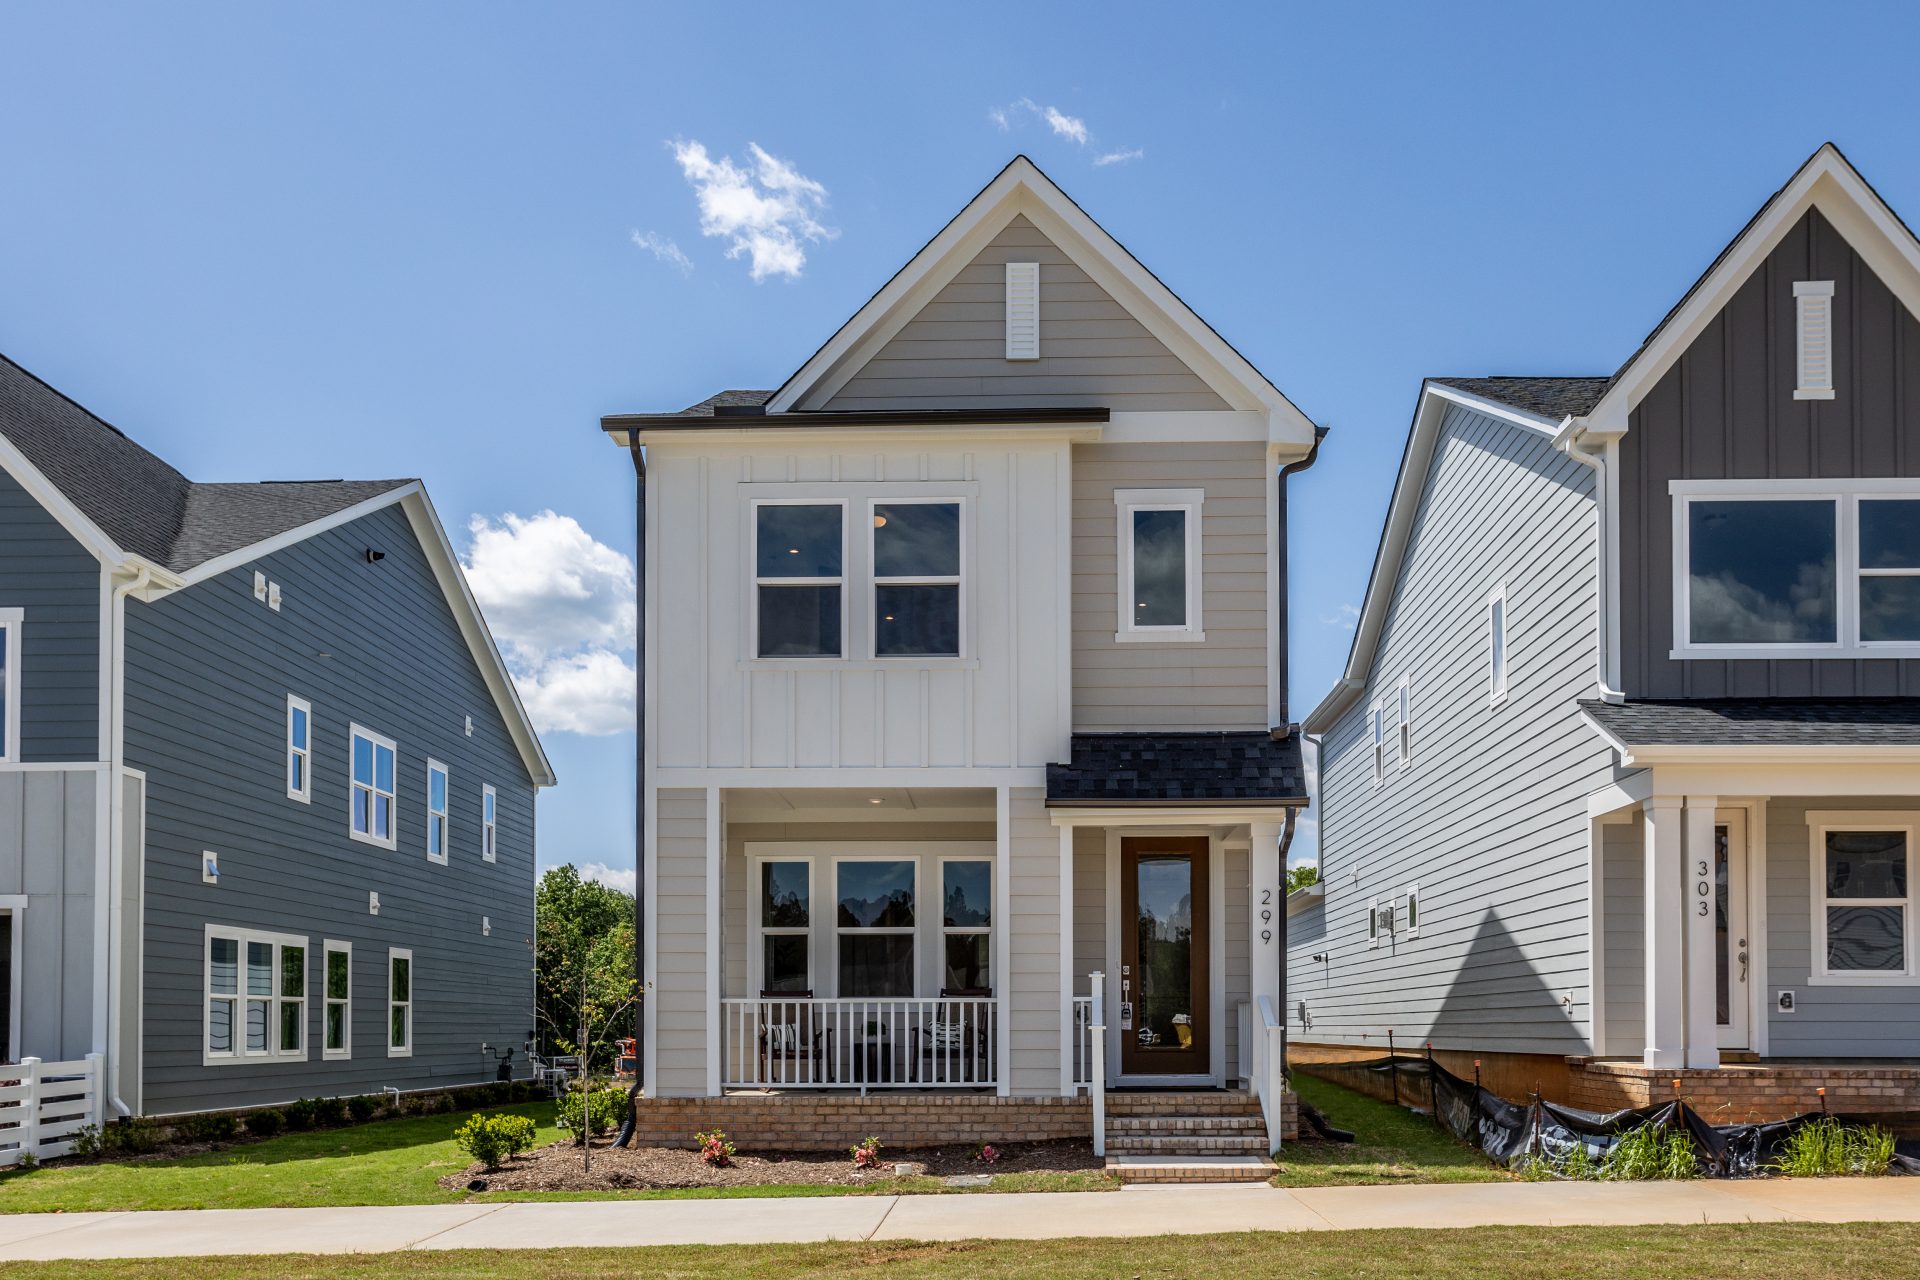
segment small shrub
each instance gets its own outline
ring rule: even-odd
[[[736,1153],[736,1147],[724,1130],[716,1129],[695,1134],[701,1158],[710,1166],[722,1168],[730,1166],[733,1157]]]
[[[522,1102],[534,1100],[539,1093],[533,1081],[527,1080],[515,1080],[510,1083],[510,1097],[512,1102]]]
[[[347,1099],[332,1097],[315,1100],[315,1120],[322,1126],[336,1126],[346,1123],[348,1108]]]
[[[506,1160],[531,1148],[536,1137],[536,1128],[532,1120],[524,1116],[493,1114],[477,1114],[470,1117],[454,1134],[456,1145],[489,1170],[496,1169]]]
[[[270,1138],[283,1132],[287,1126],[287,1119],[285,1113],[278,1109],[268,1108],[249,1114],[246,1118],[246,1128],[251,1135],[261,1138]]]
[[[89,1158],[102,1154],[102,1145],[99,1126],[88,1124],[76,1132],[73,1139],[76,1155],[83,1158]]]
[[[354,1123],[363,1123],[371,1119],[381,1111],[384,1104],[382,1099],[370,1095],[354,1096],[346,1100],[346,1107]]]
[[[861,1169],[873,1169],[879,1167],[882,1148],[880,1140],[874,1136],[870,1136],[850,1149],[854,1167]]]
[[[22,1171],[30,1171],[37,1168],[39,1162],[37,1157],[33,1152],[23,1151],[18,1155],[15,1167]]]
[[[101,1149],[107,1153],[121,1155],[144,1155],[159,1150],[164,1143],[163,1132],[160,1125],[148,1117],[128,1116],[107,1125],[101,1130]]]
[[[175,1136],[187,1141],[212,1143],[232,1140],[238,1131],[238,1121],[232,1114],[214,1113],[187,1117],[175,1124]]]
[[[1876,1126],[1848,1126],[1829,1116],[1797,1128],[1790,1133],[1774,1168],[1787,1175],[1809,1177],[1834,1176],[1877,1176],[1887,1172],[1894,1150],[1894,1135]]]
[[[512,1100],[513,1090],[511,1084],[506,1082],[498,1082],[484,1087],[486,1102],[490,1105],[505,1105]]]
[[[983,1144],[978,1150],[975,1157],[976,1161],[987,1164],[995,1164],[1000,1157],[1000,1152],[990,1144]]]
[[[625,1091],[611,1086],[592,1091],[590,1104],[582,1101],[589,1096],[577,1090],[569,1091],[558,1103],[559,1124],[577,1134],[583,1131],[582,1116],[585,1109],[585,1128],[593,1136],[603,1136],[624,1119],[627,1103]]]
[[[287,1126],[290,1130],[301,1131],[313,1128],[316,1122],[319,1103],[318,1099],[299,1099],[289,1104],[284,1110]]]
[[[434,1097],[434,1109],[436,1113],[443,1113],[452,1112],[464,1109],[453,1093],[449,1092],[442,1092]]]

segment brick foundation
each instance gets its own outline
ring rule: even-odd
[[[776,1095],[747,1094],[712,1097],[647,1099],[638,1103],[638,1140],[644,1145],[689,1146],[695,1132],[722,1127],[744,1152],[845,1150],[871,1134],[892,1150],[944,1145],[1092,1139],[1092,1110],[1089,1098],[1031,1097],[928,1093],[848,1094],[794,1092]]]
[[[1820,1088],[1826,1088],[1826,1108],[1834,1113],[1892,1118],[1920,1113],[1920,1065],[1879,1066],[1860,1064],[1730,1064],[1715,1070],[1655,1069],[1633,1062],[1575,1059],[1571,1064],[1569,1105],[1597,1112],[1662,1102],[1678,1095],[1712,1124],[1763,1123],[1821,1110]]]

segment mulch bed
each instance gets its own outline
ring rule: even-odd
[[[807,1184],[886,1187],[896,1183],[895,1161],[925,1163],[928,1176],[1099,1171],[1105,1162],[1093,1154],[1090,1142],[1050,1142],[999,1146],[1000,1158],[989,1165],[976,1159],[977,1147],[961,1146],[885,1152],[878,1170],[857,1170],[846,1153],[815,1152],[736,1155],[728,1168],[709,1167],[694,1150],[656,1147],[619,1149],[595,1142],[588,1171],[582,1171],[582,1151],[570,1142],[560,1142],[515,1158],[491,1173],[478,1164],[439,1180],[442,1186],[457,1190],[574,1191],[634,1190]]]

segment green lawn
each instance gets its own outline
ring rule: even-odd
[[[1273,1185],[1285,1187],[1505,1181],[1512,1177],[1426,1118],[1297,1071],[1292,1082],[1301,1099],[1319,1109],[1335,1127],[1356,1133],[1355,1144],[1304,1143],[1283,1148]]]
[[[1857,1280],[1863,1277],[1910,1275],[1920,1250],[1920,1226],[1904,1224],[1528,1228],[1219,1235],[1106,1240],[845,1244],[487,1252],[420,1252],[378,1255],[6,1264],[9,1280],[229,1280],[273,1275],[281,1280],[513,1280],[645,1276],[652,1280],[772,1280],[871,1273],[897,1280],[964,1275],[1059,1280],[1256,1275],[1301,1280],[1551,1280],[1595,1275],[1621,1280]]]

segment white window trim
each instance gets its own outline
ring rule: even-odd
[[[911,664],[931,660],[965,659],[969,654],[968,634],[969,622],[968,580],[970,576],[969,538],[970,504],[965,497],[953,496],[873,497],[867,499],[866,510],[868,582],[866,586],[869,617],[867,655],[877,662],[889,664]],[[881,505],[955,505],[958,509],[959,575],[881,576],[877,570],[877,507]],[[880,655],[878,629],[881,618],[878,601],[878,589],[883,586],[954,586],[958,595],[956,652],[951,654]]]
[[[1814,986],[1920,986],[1920,941],[1916,941],[1916,911],[1920,906],[1920,884],[1916,884],[1916,834],[1920,832],[1920,811],[1886,810],[1857,811],[1809,811],[1806,816],[1810,834],[1809,855],[1810,947],[1808,984]],[[1825,834],[1846,831],[1899,831],[1905,834],[1908,863],[1908,894],[1906,899],[1830,899],[1826,898]],[[1884,906],[1902,904],[1906,964],[1903,972],[1834,971],[1827,968],[1826,907],[1851,905]]]
[[[987,855],[945,855],[936,859],[936,872],[939,888],[935,919],[939,929],[939,953],[932,958],[936,972],[935,993],[945,985],[946,961],[945,957],[946,939],[951,936],[985,935],[989,938],[988,961],[988,987],[996,993],[1000,990],[993,960],[994,948],[992,937],[996,915],[994,905],[996,900],[994,859]],[[945,869],[948,863],[980,862],[986,865],[989,878],[988,914],[990,923],[985,926],[947,926],[944,913],[945,887]]]
[[[913,940],[912,972],[913,991],[910,997],[859,997],[878,1000],[892,998],[923,998],[925,983],[927,914],[923,891],[922,859],[911,852],[887,852],[836,854],[830,858],[832,921],[830,936],[832,940],[831,973],[836,996],[839,968],[838,960],[841,938],[849,934],[868,937],[889,936],[906,936]],[[838,870],[842,864],[859,862],[909,862],[913,868],[914,925],[908,927],[843,927],[838,924]]]
[[[1036,361],[1040,359],[1041,265],[1035,261],[1010,262],[1004,265],[1004,358],[1009,361]]]
[[[425,843],[427,860],[438,865],[448,865],[451,839],[450,811],[452,798],[450,772],[445,764],[429,757],[426,763],[426,793],[425,797],[426,825]],[[445,807],[435,810],[432,799],[433,777],[437,771],[445,780]],[[433,841],[436,825],[440,835],[440,852],[436,855],[433,851]]]
[[[1377,698],[1370,704],[1367,719],[1367,732],[1372,754],[1372,781],[1376,788],[1384,784],[1386,773],[1385,764],[1386,752],[1385,703]]]
[[[204,927],[202,955],[201,1036],[203,1066],[308,1061],[310,1056],[311,989],[311,950],[308,937],[210,924]],[[215,937],[235,939],[237,943],[236,990],[233,994],[215,994],[211,987],[211,948]],[[273,995],[267,997],[250,996],[247,991],[247,953],[250,942],[271,945]],[[210,1049],[211,1020],[208,1008],[214,999],[230,1000],[234,1006],[231,1027],[234,1049],[217,1054]],[[268,1051],[254,1052],[246,1050],[246,1004],[265,998],[268,1004]],[[282,948],[291,945],[303,950],[302,990],[298,997],[281,995]],[[278,1050],[281,1005],[294,1001],[302,1005],[300,1047],[297,1051]]]
[[[848,656],[850,621],[849,599],[851,537],[849,526],[850,503],[846,497],[794,497],[757,497],[749,500],[747,541],[750,594],[748,609],[748,659],[757,662],[797,662],[811,665],[845,660]],[[841,541],[841,574],[837,577],[761,577],[758,571],[759,508],[767,506],[834,506],[840,509]],[[780,586],[830,585],[840,587],[840,652],[815,655],[762,655],[759,648],[760,588],[767,585]]]
[[[1378,899],[1369,900],[1366,919],[1367,925],[1367,949],[1377,949],[1381,942],[1381,935],[1380,926],[1381,920]]]
[[[498,849],[498,802],[496,789],[492,784],[482,786],[481,819],[481,843],[483,860],[490,863],[497,861]]]
[[[25,610],[20,607],[0,608],[0,626],[5,627],[4,750],[0,752],[0,764],[18,763],[21,759],[21,699],[23,684],[21,663]]]
[[[1115,489],[1118,578],[1116,642],[1200,643],[1206,640],[1203,615],[1202,550],[1204,489]],[[1179,626],[1138,626],[1133,619],[1134,578],[1132,517],[1136,511],[1177,510],[1185,512],[1186,549],[1186,622]]]
[[[766,988],[765,971],[765,938],[769,936],[802,936],[808,939],[806,988],[817,995],[818,909],[817,861],[814,855],[777,852],[749,854],[748,861],[750,886],[749,919],[750,948],[749,959],[749,995],[757,999]],[[764,927],[764,884],[763,863],[804,863],[807,868],[808,898],[808,924],[803,927]]]
[[[397,791],[399,776],[399,756],[396,741],[355,723],[350,725],[347,761],[349,811],[347,829],[351,839],[389,850],[397,850],[398,818]],[[369,810],[369,831],[362,833],[354,829],[354,808],[361,785],[353,777],[353,740],[363,737],[373,743],[376,750],[373,775],[374,783],[371,794],[387,796],[391,828],[387,837],[381,838],[372,831],[372,809]],[[394,793],[377,791],[378,768],[377,751],[383,747],[393,754]]]
[[[287,794],[289,798],[302,803],[311,803],[312,771],[312,748],[314,724],[311,705],[308,700],[289,694],[287,698],[285,760]],[[306,743],[303,747],[294,743],[294,712],[304,712],[306,721]],[[296,787],[293,782],[294,762],[296,756],[301,761],[302,786]]]
[[[1408,886],[1404,896],[1408,905],[1405,917],[1408,922],[1403,932],[1406,937],[1415,938],[1419,936],[1420,928],[1420,910],[1419,887],[1417,883]]]
[[[350,941],[326,939],[323,943],[322,962],[320,970],[320,995],[321,1017],[319,1023],[322,1034],[322,1059],[327,1060],[344,1060],[352,1058],[352,945]],[[340,1000],[333,999],[327,992],[329,958],[334,952],[347,955],[348,979],[347,996]],[[326,1046],[327,1014],[333,1004],[344,1005],[342,1021],[344,1043],[341,1049],[331,1049]]]
[[[1796,344],[1796,388],[1793,394],[1795,400],[1831,400],[1835,398],[1835,364],[1833,344],[1834,281],[1800,281],[1794,283]],[[1824,310],[1824,322],[1826,331],[1825,382],[1807,381],[1807,337],[1811,314],[1816,308]]]
[[[1671,480],[1673,561],[1671,565],[1673,630],[1671,658],[1751,659],[1920,658],[1920,641],[1865,642],[1859,639],[1860,613],[1859,506],[1862,499],[1890,498],[1920,501],[1920,479],[1852,478],[1846,479],[1726,480]],[[1706,644],[1690,642],[1690,503],[1697,500],[1726,501],[1826,500],[1834,502],[1836,517],[1836,640],[1831,643],[1764,643]],[[1895,576],[1906,571],[1869,570],[1865,576]]]
[[[413,961],[413,951],[408,948],[389,948],[385,985],[383,995],[383,1039],[387,1045],[387,1057],[412,1057],[415,1034],[414,1008],[417,998],[417,967]],[[407,998],[404,1002],[394,1000],[392,983],[394,960],[403,958],[408,961],[409,981]],[[397,1047],[392,1043],[392,1013],[395,1005],[404,1005],[406,1012],[405,1024],[407,1036],[405,1044]]]
[[[1503,704],[1507,698],[1510,682],[1511,661],[1509,604],[1506,585],[1500,582],[1485,598],[1483,607],[1488,683],[1488,702],[1491,707]],[[1498,605],[1497,624],[1495,609]]]
[[[1396,736],[1399,766],[1402,771],[1410,770],[1412,762],[1412,700],[1410,676],[1404,674],[1397,683],[1395,693]]]

